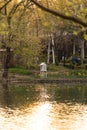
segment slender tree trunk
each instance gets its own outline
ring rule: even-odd
[[[73,43],[73,55],[75,55],[75,43]]]
[[[53,64],[55,64],[55,60],[54,47],[54,36],[52,34],[52,54],[53,60]]]
[[[54,38],[52,34],[50,37],[50,39],[51,39],[48,44],[48,53],[47,62],[49,65],[50,59],[51,57],[52,59],[52,63],[55,64],[55,59],[54,46]],[[52,54],[49,53],[52,52]],[[50,56],[51,54],[52,56],[53,57]]]
[[[5,46],[6,48],[4,59],[4,65],[3,78],[8,79],[8,70],[10,66],[10,47]],[[11,17],[7,17],[8,29],[8,42],[10,46],[11,34]],[[7,44],[7,43],[6,42],[6,44]]]
[[[47,62],[49,65],[50,59],[50,40],[48,43],[48,53]]]
[[[65,49],[64,51],[64,57],[63,66],[65,66],[66,60]]]
[[[81,65],[83,65],[84,55],[84,41],[82,41],[81,44]]]
[[[7,47],[5,53],[4,61],[4,65],[3,78],[7,79],[8,77],[8,70],[10,66],[10,49],[11,48]]]

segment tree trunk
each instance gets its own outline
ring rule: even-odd
[[[50,40],[48,43],[48,53],[47,62],[49,65],[50,59]]]
[[[54,36],[52,34],[52,54],[53,60],[53,64],[55,64],[55,60],[54,47]]]
[[[81,65],[83,65],[84,55],[84,41],[85,40],[81,41]]]
[[[8,77],[8,70],[10,66],[10,48],[8,46],[6,49],[4,60],[4,67],[3,74],[3,78],[7,79]]]
[[[73,55],[75,55],[75,43],[73,43]]]

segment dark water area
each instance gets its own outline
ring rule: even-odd
[[[27,85],[29,84],[15,85],[8,85],[4,84],[6,85],[0,85],[0,130],[45,130],[87,130],[87,85],[83,84],[81,85],[61,84],[33,84]]]

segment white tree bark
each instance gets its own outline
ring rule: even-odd
[[[50,62],[50,58],[52,58],[52,63],[55,64],[55,58],[54,45],[54,37],[51,33],[51,39],[48,44],[48,50],[47,61],[48,65]],[[52,52],[52,54],[49,53]],[[51,54],[52,56],[53,57],[50,56]],[[51,46],[52,44],[52,48]]]
[[[50,60],[50,40],[48,43],[48,53],[47,60],[47,64],[49,64]]]
[[[75,55],[75,43],[73,43],[73,55]]]
[[[55,59],[54,46],[54,36],[52,34],[52,52],[53,64],[55,64]]]

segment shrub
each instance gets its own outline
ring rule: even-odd
[[[9,72],[14,73],[25,75],[29,75],[33,73],[32,72],[20,66],[21,67],[17,66],[19,67],[10,68],[9,71]]]

